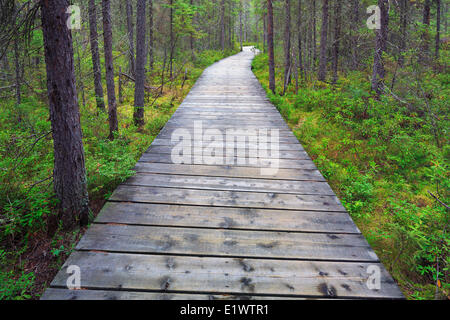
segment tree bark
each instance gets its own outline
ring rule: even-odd
[[[322,24],[321,31],[320,54],[320,60],[318,78],[319,81],[325,81],[326,77],[327,55],[327,51],[328,19],[329,14],[328,11],[328,0],[323,0],[322,13]]]
[[[386,49],[387,36],[389,19],[388,10],[389,4],[389,0],[378,0],[378,5],[380,9],[381,21],[381,28],[375,31],[376,33],[376,40],[374,58],[373,71],[371,84],[372,88],[377,94],[379,96],[382,94],[384,87],[385,72],[383,60],[383,54]]]
[[[276,87],[275,84],[275,67],[274,54],[273,31],[273,13],[272,0],[267,0],[268,12],[268,45],[269,67],[269,87],[271,91],[275,94]]]
[[[291,51],[290,36],[290,22],[291,24],[290,15],[290,0],[285,0],[285,19],[284,42],[284,79],[283,96],[286,90],[286,89],[290,82],[291,76],[290,78],[291,68],[291,56],[290,49]]]
[[[69,0],[47,0],[41,2],[41,14],[44,43],[50,116],[54,148],[54,190],[59,202],[59,215],[64,229],[68,230],[74,228],[78,222],[88,224],[88,198],[86,178],[85,162],[79,111],[75,82],[72,37],[70,31],[67,27],[66,22],[69,16],[65,11],[69,5]]]
[[[408,0],[401,0],[400,3],[400,35],[399,54],[398,63],[400,67],[404,67],[404,56],[403,56],[406,48],[407,28],[408,6]]]
[[[440,22],[441,14],[441,2],[440,0],[436,0],[436,28],[435,47],[435,58],[438,59],[439,59],[440,37],[440,30],[441,20]]]
[[[240,48],[242,52],[243,50],[243,28],[242,17],[243,11],[242,0],[240,0],[240,9],[239,16],[240,38]]]
[[[355,33],[355,34],[351,36],[351,43],[352,61],[351,65],[353,70],[355,70],[358,68],[359,64],[358,43],[358,36],[356,32]],[[354,26],[358,26],[360,22],[359,7],[359,1],[361,0],[353,0],[352,3],[352,19]],[[353,28],[350,28],[350,32],[354,32]]]
[[[225,0],[221,0],[221,14],[220,19],[221,35],[220,39],[222,51],[225,51]]]
[[[340,40],[341,22],[341,13],[342,1],[340,0],[335,0],[335,6],[334,10],[335,14],[334,36],[333,49],[333,61],[332,65],[333,69],[333,84],[337,83],[338,77],[339,55]]]
[[[21,76],[20,59],[20,55],[17,36],[16,38],[15,36],[14,43],[14,52],[15,72],[15,84],[16,100],[16,104],[19,105],[21,104]]]
[[[95,93],[97,106],[98,110],[104,111],[105,109],[104,96],[101,75],[101,70],[99,54],[98,43],[97,20],[97,16],[95,0],[89,0],[89,23],[90,35],[91,53],[93,66],[94,82]]]
[[[109,137],[110,141],[114,139],[114,132],[118,131],[117,107],[115,94],[114,71],[112,49],[112,33],[110,0],[102,0],[103,27],[104,41],[105,66],[106,72],[107,95],[108,97],[108,113],[110,132]]]
[[[430,16],[430,11],[431,5],[430,0],[425,0],[423,10],[423,19],[422,21],[425,26],[425,30],[422,37],[423,37],[423,51],[428,54],[429,48],[429,36]]]
[[[300,71],[300,78],[304,77],[303,76],[304,71],[303,62],[302,43],[302,0],[297,0],[299,1],[298,6],[297,27],[298,25],[298,64]]]
[[[174,46],[175,46],[174,42],[173,23],[173,0],[170,0],[169,5],[170,3],[170,44],[169,63],[169,73],[170,79],[172,79],[173,73],[173,58]]]
[[[129,71],[135,78],[135,70],[136,66],[135,62],[134,41],[134,35],[133,14],[133,9],[132,5],[131,0],[126,0],[126,5],[127,23],[127,27],[129,43]]]
[[[154,47],[153,30],[153,0],[149,0],[149,45],[148,43],[149,51],[149,69],[150,71],[153,70],[154,62],[154,50],[153,45]]]
[[[146,0],[137,0],[137,24],[136,41],[137,45],[136,50],[136,73],[135,90],[134,113],[134,122],[137,126],[141,126],[144,124],[144,120],[145,76],[145,67],[146,55],[145,44],[146,22],[146,17],[145,13],[146,9]]]

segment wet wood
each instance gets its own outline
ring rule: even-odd
[[[247,48],[242,53],[225,59],[206,69],[181,105],[134,167],[136,174],[117,188],[42,297],[47,300],[174,299],[350,299],[357,298],[400,299],[404,297],[326,181],[273,105],[269,101],[250,68],[253,53]],[[203,138],[194,134],[200,121],[204,133],[210,129],[219,129],[225,143],[227,130],[237,137],[228,159],[219,156],[228,154],[219,141],[205,141],[202,148],[194,148]],[[67,268],[71,265],[80,266],[82,290],[67,290]],[[172,152],[179,143],[172,139],[180,130],[189,135],[181,144],[189,154],[179,163],[175,163]],[[272,160],[270,141],[272,131],[279,134],[278,164]],[[380,271],[380,288],[371,289],[368,283],[373,268]],[[206,158],[203,148],[208,145],[216,147],[213,160]],[[269,145],[257,144],[261,132],[266,133]],[[263,173],[270,165],[278,170]]]

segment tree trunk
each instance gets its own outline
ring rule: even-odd
[[[272,0],[267,0],[268,12],[268,45],[269,67],[269,87],[271,91],[275,94],[275,67],[274,54],[273,31],[273,13]]]
[[[284,79],[283,96],[290,82],[291,76],[290,78],[291,68],[291,56],[290,49],[291,51],[290,36],[290,0],[285,0],[285,19],[284,42]]]
[[[351,41],[352,63],[351,65],[353,70],[357,69],[359,65],[358,43],[358,35],[356,31],[358,29],[354,30],[352,29],[354,28],[350,28],[350,32],[356,32],[354,33],[356,34],[351,36]],[[359,1],[361,0],[353,0],[352,3],[352,19],[353,23],[355,26],[359,25],[360,21],[359,10]]]
[[[190,32],[189,40],[191,55],[192,62],[193,61],[195,60],[194,41],[194,37],[192,32]],[[192,8],[193,4],[193,0],[190,0],[190,4]],[[193,19],[194,21],[195,19],[195,15]]]
[[[322,13],[322,24],[321,31],[320,54],[320,60],[318,78],[319,81],[325,81],[326,77],[327,55],[327,51],[328,17],[328,0],[323,0]]]
[[[78,222],[88,224],[88,199],[84,153],[77,96],[75,83],[72,39],[71,32],[67,27],[66,22],[69,16],[65,11],[69,4],[69,0],[47,0],[41,2],[41,14],[47,76],[47,85],[50,116],[54,148],[54,190],[59,202],[60,211],[59,215],[64,229],[68,230],[74,228]]]
[[[378,0],[378,5],[380,9],[381,21],[381,28],[375,31],[376,33],[376,40],[374,58],[373,72],[372,77],[372,81],[371,85],[373,90],[377,93],[378,96],[382,94],[384,88],[384,84],[385,72],[383,60],[383,54],[386,49],[387,35],[388,29],[389,17],[388,12],[389,0]]]
[[[146,55],[145,44],[146,22],[146,17],[145,13],[146,9],[146,0],[137,0],[137,28],[136,35],[137,33],[136,41],[137,45],[136,50],[136,67],[135,90],[134,113],[134,122],[137,126],[141,126],[144,124],[144,120],[145,76],[145,67]]]
[[[267,15],[264,11],[263,16],[263,52],[266,53],[267,49]]]
[[[15,84],[16,100],[16,104],[19,105],[21,104],[21,80],[20,59],[20,55],[17,36],[16,38],[15,36],[14,43],[14,52],[15,72]]]
[[[312,16],[313,16],[312,20],[313,24],[312,28],[313,46],[313,68],[315,68],[315,64],[317,59],[317,28],[316,4],[316,0],[313,0],[312,3],[313,8],[312,9]]]
[[[240,1],[239,24],[240,22],[240,48],[242,52],[243,50],[243,28],[242,17],[243,11],[242,0]]]
[[[134,41],[134,35],[133,14],[133,9],[132,5],[131,0],[126,0],[126,5],[127,23],[127,27],[129,43],[129,70],[131,74],[135,77],[135,69],[136,67],[135,62]]]
[[[435,48],[435,58],[438,59],[439,59],[440,37],[440,30],[441,20],[440,22],[441,14],[441,2],[440,0],[436,0],[436,29]]]
[[[153,70],[154,60],[154,51],[153,44],[154,46],[153,33],[153,0],[149,0],[149,45],[148,43],[149,51],[149,69],[150,71]]]
[[[221,35],[220,39],[222,51],[225,51],[225,0],[221,0],[221,14],[220,19]]]
[[[334,85],[337,82],[338,78],[339,54],[340,41],[341,21],[341,13],[342,1],[340,0],[335,0],[335,6],[334,10],[335,14],[334,37],[333,48],[333,81]]]
[[[300,71],[300,78],[304,77],[303,76],[304,71],[303,62],[302,43],[302,0],[299,0],[298,7],[297,25],[298,27],[298,64]]]
[[[404,63],[404,56],[403,56],[406,48],[407,28],[408,6],[408,0],[401,0],[400,3],[400,35],[399,54],[398,63],[400,67],[403,67]]]
[[[114,140],[114,132],[118,131],[117,107],[116,102],[115,90],[114,75],[113,59],[112,50],[112,33],[110,0],[102,0],[103,27],[104,41],[105,66],[106,72],[107,95],[108,97],[108,112],[109,124],[110,130],[109,139]]]
[[[430,8],[431,6],[430,1],[432,0],[425,0],[423,10],[423,19],[422,21],[425,26],[425,30],[422,37],[423,37],[423,49],[424,53],[428,53],[429,49],[429,36],[430,16]]]
[[[170,0],[170,44],[169,63],[169,76],[172,81],[173,71],[173,58],[174,46],[175,46],[174,42],[173,23],[173,0]]]
[[[95,0],[89,0],[89,21],[90,35],[91,53],[93,66],[94,82],[95,92],[97,107],[100,111],[105,111],[104,96],[101,75],[101,70],[99,54],[98,43],[97,20],[97,16]]]

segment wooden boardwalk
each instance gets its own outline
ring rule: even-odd
[[[270,103],[250,67],[253,54],[248,48],[243,52],[225,59],[206,69],[184,101],[137,164],[136,175],[118,187],[44,294],[42,299],[280,299],[331,298],[381,298],[396,299],[404,297],[327,183],[290,130],[274,106]],[[193,132],[201,120],[204,133],[209,129],[217,129],[225,133],[227,129],[249,129],[250,135],[256,129],[277,129],[279,134],[279,168],[275,174],[261,175],[262,163],[257,151],[263,149],[263,145],[237,142],[235,152],[246,152],[230,158],[235,164],[209,164],[205,161],[188,164],[175,164],[171,153],[176,143],[171,141],[174,131],[181,128],[192,133],[193,144],[199,141]],[[67,268],[73,264],[80,268],[82,290],[68,290],[66,284],[68,277]],[[369,288],[366,281],[380,271],[380,289]],[[193,148],[193,159],[201,154]]]

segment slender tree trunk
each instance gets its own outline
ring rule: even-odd
[[[408,6],[408,0],[401,0],[400,3],[400,30],[401,36],[400,34],[399,54],[398,63],[400,67],[404,67],[404,53],[406,48],[407,28]]]
[[[264,11],[263,16],[263,52],[266,53],[267,49],[267,15]]]
[[[425,30],[422,37],[423,39],[423,52],[427,54],[429,50],[429,34],[430,18],[430,14],[431,0],[425,0],[423,10],[423,19],[422,21],[425,26]]]
[[[16,104],[20,105],[21,103],[21,78],[20,59],[20,55],[18,43],[18,39],[16,37],[14,40],[14,52],[15,72],[15,84],[16,100]]]
[[[109,124],[110,130],[109,139],[114,140],[114,132],[118,131],[117,107],[115,94],[114,71],[112,49],[112,32],[111,15],[110,0],[102,0],[103,27],[104,41],[105,66],[106,72],[107,95],[108,97],[108,112]]]
[[[93,68],[94,80],[94,84],[97,107],[99,110],[104,111],[105,109],[104,96],[101,75],[101,70],[99,54],[98,43],[97,20],[97,16],[95,0],[89,0],[89,20],[90,36],[91,52]]]
[[[274,54],[273,31],[273,13],[272,0],[267,0],[268,12],[268,45],[269,67],[269,87],[271,91],[275,94],[276,87],[275,82],[275,67]]]
[[[243,50],[243,24],[242,19],[243,11],[242,0],[240,0],[240,10],[239,14],[240,32],[240,46],[242,52]]]
[[[440,30],[441,20],[440,22],[441,14],[441,2],[440,0],[436,0],[436,29],[435,48],[435,58],[438,59],[439,59],[440,37]]]
[[[327,46],[328,24],[328,15],[329,17],[328,8],[328,0],[323,0],[322,13],[322,24],[321,31],[320,54],[320,62],[319,67],[318,80],[323,81],[325,81],[326,77],[327,55]]]
[[[222,51],[225,51],[225,0],[221,0],[221,14],[220,19],[221,37],[220,36],[221,47]]]
[[[194,42],[194,37],[192,32],[190,32],[189,40],[190,44],[191,58],[193,62],[195,59]],[[192,8],[193,4],[193,0],[190,0],[190,4]],[[195,16],[194,19],[195,21]]]
[[[290,0],[285,0],[285,19],[284,42],[284,79],[283,96],[289,84],[291,79],[290,75],[291,71],[291,57],[290,30],[290,22],[291,24],[290,15]]]
[[[169,63],[169,75],[170,79],[172,79],[173,73],[173,58],[174,46],[175,46],[174,42],[173,23],[173,0],[170,0],[169,5],[170,3],[170,44]]]
[[[298,13],[297,17],[298,37],[298,66],[300,70],[300,78],[304,77],[303,76],[304,71],[303,62],[302,43],[302,0],[298,0]]]
[[[339,55],[340,40],[341,22],[341,13],[342,1],[340,0],[335,0],[335,6],[334,10],[335,14],[334,37],[333,50],[333,81],[334,85],[337,82],[338,78]]]
[[[149,51],[149,69],[150,71],[153,70],[154,62],[154,50],[153,45],[154,47],[153,32],[153,0],[149,0],[149,45],[148,43]]]
[[[41,2],[41,14],[44,43],[50,116],[54,147],[54,189],[59,202],[60,211],[59,217],[65,230],[73,229],[77,223],[88,224],[88,198],[86,178],[85,162],[79,111],[75,82],[72,39],[71,33],[66,24],[69,15],[65,12],[69,4],[69,0],[47,0]]]
[[[378,0],[378,5],[380,9],[381,21],[381,28],[375,31],[376,33],[376,40],[374,58],[373,72],[372,77],[372,89],[376,92],[378,96],[382,94],[384,87],[385,72],[383,60],[383,54],[386,49],[387,35],[388,29],[389,17],[388,12],[389,0]]]
[[[122,75],[122,70],[120,66],[119,69],[119,73],[118,88],[119,102],[121,105],[124,101],[123,96],[123,92]]]
[[[137,45],[136,50],[136,68],[135,91],[134,116],[134,122],[137,126],[141,126],[144,124],[144,120],[145,76],[145,67],[146,55],[145,44],[146,22],[146,17],[145,13],[146,9],[146,0],[137,0],[137,28],[136,35],[137,33],[136,41]]]
[[[317,24],[316,5],[316,0],[312,0],[312,19],[313,27],[312,25],[313,49],[313,68],[315,68],[315,64],[317,59]]]
[[[78,74],[79,90],[81,91],[82,103],[82,104],[84,107],[86,103],[85,99],[84,86],[82,71],[81,64],[81,57],[79,48],[80,46],[77,40],[75,43],[77,50],[77,56]]]
[[[127,27],[129,43],[129,70],[132,75],[135,76],[135,62],[134,41],[134,35],[133,14],[133,7],[131,1],[132,0],[126,0],[126,5],[127,23]]]
[[[358,36],[357,32],[352,29],[354,28],[350,28],[350,32],[355,32],[355,34],[351,36],[351,43],[352,61],[351,65],[353,70],[357,69],[359,65],[358,43]],[[352,3],[352,18],[353,24],[354,26],[358,26],[360,22],[359,9],[359,1],[361,0],[353,0]]]

